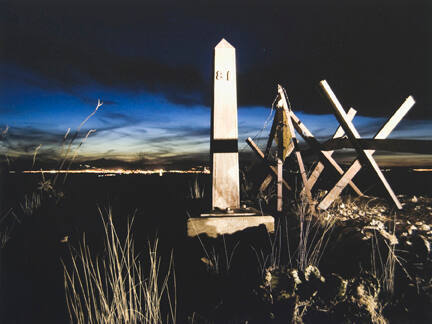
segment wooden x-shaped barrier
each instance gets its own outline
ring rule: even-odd
[[[281,212],[282,206],[282,183],[287,189],[292,190],[282,177],[282,161],[293,152],[294,152],[302,179],[303,185],[303,190],[309,203],[312,205],[313,201],[306,172],[300,151],[298,147],[298,143],[294,128],[298,126],[298,122],[293,123],[291,118],[292,110],[288,103],[287,97],[285,91],[282,86],[278,85],[279,100],[276,107],[281,109],[277,111],[275,115],[266,148],[265,153],[261,151],[250,137],[246,140],[249,145],[267,165],[270,169],[272,173],[266,177],[260,187],[260,191],[265,190],[270,183],[273,177],[277,179],[278,188],[277,193],[278,198],[277,203],[277,210]],[[271,165],[268,159],[271,146],[276,133],[278,133],[278,149],[277,168]],[[286,147],[283,146],[283,128],[277,126],[285,126],[289,136],[289,143],[284,143]],[[282,122],[286,122],[286,125],[281,125]],[[285,114],[286,118],[282,115]]]
[[[372,156],[375,150],[364,150],[356,140],[361,138],[356,129],[349,119],[344,109],[328,84],[324,79],[319,84],[330,101],[335,112],[336,117],[343,128],[359,157],[351,165],[336,184],[323,199],[317,207],[321,209],[327,209],[334,200],[338,197],[341,192],[362,167],[360,161],[371,168],[385,188],[389,196],[394,202],[398,209],[402,209],[402,206],[380,169],[378,165]],[[374,137],[374,139],[385,139],[393,130],[412,107],[415,103],[414,99],[410,96],[405,101],[387,122],[381,128]]]
[[[341,175],[345,172],[332,157],[333,151],[323,151],[319,150],[320,144],[306,126],[300,120],[290,108],[289,112],[290,120],[293,126],[311,147],[317,149],[318,151],[326,162],[319,162],[314,169],[309,178],[306,179],[306,187],[311,190],[325,167],[324,163],[326,163],[335,169]],[[270,134],[266,147],[265,153],[262,152],[253,141],[252,139],[248,138],[247,142],[258,156],[268,164],[268,158],[273,139],[277,130],[277,126],[280,122],[280,115],[275,114],[275,118],[271,129]],[[268,165],[272,173],[267,176],[260,187],[260,191],[265,190],[270,183],[273,177],[276,178],[278,174],[277,170],[274,166]],[[332,137],[335,138],[344,137],[344,130],[340,125]],[[349,184],[358,195],[363,195],[360,190],[353,182],[349,181]],[[353,119],[356,113],[356,111],[351,107],[348,113],[349,120]],[[286,156],[289,156],[294,150],[294,145],[289,145]],[[281,98],[285,98],[285,94],[281,91],[283,89],[280,85],[278,89],[282,92]],[[284,184],[287,189],[292,190],[285,181]],[[283,108],[283,103],[282,101],[279,108]]]
[[[344,171],[339,165],[332,157],[333,151],[322,151],[320,148],[320,144],[313,135],[294,113],[295,112],[291,111],[291,117],[298,132],[310,146],[318,152],[322,160],[329,165],[335,169],[339,174],[343,175]],[[311,188],[313,187],[324,168],[324,164],[320,161],[308,179],[308,187]],[[358,195],[363,195],[360,190],[352,181],[347,182]],[[342,136],[344,135],[344,129],[340,126],[333,137]],[[349,120],[352,120],[356,112],[354,109],[350,109],[348,117]]]
[[[347,114],[327,83],[324,79],[320,85],[329,99],[335,112],[336,117],[340,125],[334,134],[333,139],[340,138],[346,135],[359,156],[345,172],[332,156],[333,150],[327,151],[323,150],[319,142],[295,114],[289,105],[285,91],[282,86],[278,85],[278,92],[279,96],[278,107],[287,115],[286,124],[292,141],[288,147],[283,147],[279,139],[278,146],[278,169],[269,163],[268,158],[273,139],[276,133],[282,130],[277,127],[281,122],[281,115],[276,113],[264,154],[249,137],[247,141],[252,148],[265,162],[272,172],[262,183],[260,190],[264,190],[270,183],[273,177],[278,180],[278,211],[281,206],[281,200],[282,182],[287,189],[292,190],[282,177],[281,161],[294,151],[303,181],[303,189],[310,203],[312,203],[311,190],[327,164],[342,176],[336,184],[327,194],[317,207],[326,210],[348,184],[359,196],[363,195],[360,190],[352,181],[355,175],[359,172],[363,165],[371,168],[385,188],[389,196],[398,208],[403,208],[376,162],[372,156],[375,150],[367,150],[362,147],[359,133],[351,122],[357,112],[351,107]],[[390,134],[415,103],[414,99],[410,95],[393,115],[374,136],[374,140],[383,140]],[[319,154],[320,159],[308,179],[307,177],[295,133],[295,129],[312,149]],[[281,133],[277,133],[281,139]]]

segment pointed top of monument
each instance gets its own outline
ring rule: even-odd
[[[223,38],[216,46],[215,48],[234,48],[230,43]]]

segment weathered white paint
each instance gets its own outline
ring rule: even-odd
[[[194,237],[201,234],[205,234],[210,237],[215,238],[220,235],[231,234],[244,230],[244,229],[261,225],[265,225],[268,232],[273,234],[274,230],[274,218],[271,216],[221,216],[217,217],[211,217],[189,218],[187,226],[187,235],[190,237]]]
[[[282,160],[278,158],[277,161],[277,210],[278,212],[282,212],[283,204],[282,186],[283,172],[283,165]]]
[[[237,99],[236,76],[236,59],[235,48],[223,38],[215,48],[214,53],[214,73],[213,77],[214,85],[214,98],[212,110],[212,140],[238,140]],[[240,208],[239,175],[238,152],[212,152],[212,209]]]

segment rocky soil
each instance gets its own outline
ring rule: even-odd
[[[393,208],[387,201],[372,197],[353,198],[348,196],[335,202],[329,210],[320,213],[315,217],[306,217],[300,227],[299,211],[281,217],[278,222],[279,228],[271,238],[265,238],[261,228],[223,238],[223,243],[205,239],[200,243],[211,248],[221,261],[227,248],[232,252],[230,270],[221,264],[215,272],[214,261],[201,252],[201,269],[208,274],[199,276],[215,297],[206,301],[207,307],[193,309],[188,322],[201,323],[233,321],[243,323],[429,323],[432,319],[432,198],[420,196],[399,196],[404,208],[400,211]],[[300,239],[307,240],[305,251],[311,256],[314,249],[319,245],[317,258],[310,257],[309,262],[299,262]],[[299,234],[308,227],[309,236]]]

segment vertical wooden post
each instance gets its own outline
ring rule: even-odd
[[[287,117],[288,124],[289,130],[291,133],[292,139],[294,146],[294,150],[295,154],[298,164],[302,179],[303,184],[307,199],[312,206],[313,204],[312,196],[310,190],[310,189],[307,183],[307,177],[300,151],[298,147],[298,142],[295,133],[293,125],[291,119],[290,109],[288,108],[288,104],[284,89],[281,85],[278,85],[278,92],[281,99],[279,103],[285,112]]]
[[[285,145],[288,145],[288,143],[285,143],[284,132],[284,115],[283,117],[284,112],[281,108],[277,108],[276,116],[278,116],[277,121],[277,136],[278,140],[277,161],[277,211],[282,212],[283,201],[282,192],[283,167],[284,155],[284,151]]]
[[[283,200],[282,190],[283,168],[283,163],[281,159],[279,157],[277,160],[277,210],[278,212],[282,212]]]
[[[264,154],[259,148],[253,141],[249,136],[246,141],[247,143],[251,148],[264,162],[267,165],[271,172],[273,176],[277,178],[277,168],[272,165],[266,160],[265,159]],[[283,179],[282,178],[282,182],[286,189],[291,190],[292,190],[288,183]],[[265,178],[268,179],[268,178],[269,177]]]

